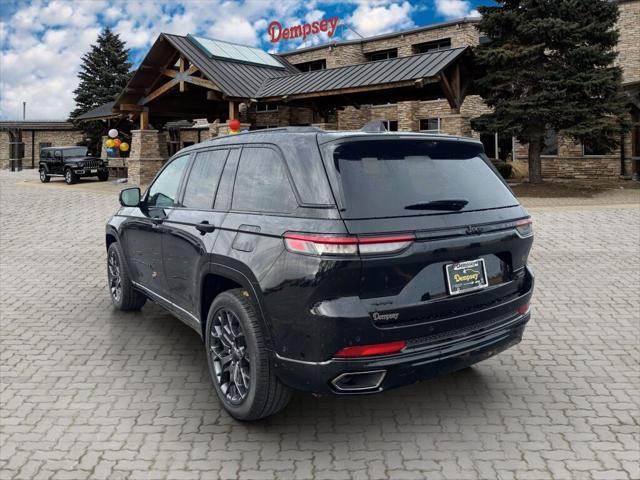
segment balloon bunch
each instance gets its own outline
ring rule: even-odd
[[[109,138],[105,142],[107,156],[111,157],[115,157],[118,151],[127,152],[130,148],[128,143],[122,141],[118,138],[118,131],[115,129],[109,129],[108,134]]]

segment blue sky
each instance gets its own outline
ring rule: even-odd
[[[129,46],[133,65],[138,64],[160,32],[183,34],[191,33],[274,50],[266,32],[268,23],[275,19],[287,26],[338,16],[343,26],[333,39],[355,38],[354,30],[366,37],[478,14],[475,10],[478,5],[490,4],[492,0],[350,0],[344,1],[300,0],[144,0],[140,1],[130,0],[34,0],[30,1],[0,0],[0,119],[21,119],[23,101],[27,101],[27,119],[64,119],[74,107],[73,96],[81,57],[95,40],[100,30],[106,26],[113,28]],[[282,51],[329,41],[324,34],[308,38],[305,43],[299,40],[281,42],[274,49]]]

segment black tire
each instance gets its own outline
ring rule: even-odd
[[[146,301],[146,297],[134,288],[129,275],[122,251],[118,242],[114,242],[108,247],[107,258],[107,263],[108,285],[111,299],[113,304],[116,309],[124,311],[133,311],[140,310],[144,305]]]
[[[45,169],[43,168],[41,168],[39,172],[40,180],[42,183],[46,183],[50,182],[51,177],[47,174]]]
[[[68,167],[65,171],[65,182],[69,185],[75,184],[78,180],[78,176],[69,168]]]
[[[256,312],[248,292],[243,289],[234,289],[222,293],[215,298],[208,312],[205,334],[205,342],[208,366],[212,382],[219,399],[229,414],[237,420],[247,421],[261,419],[272,415],[283,409],[288,403],[291,397],[291,389],[282,384],[275,375],[268,337],[263,325]],[[241,332],[244,340],[234,335],[221,335],[220,331],[229,332],[224,326],[229,312],[235,315],[235,327],[231,327],[236,333]],[[226,342],[235,345],[234,352],[226,355],[227,351],[222,337],[226,337]],[[238,387],[234,387],[232,375],[241,380]],[[249,380],[245,381],[245,373],[248,373]],[[233,321],[225,325],[234,325]],[[229,360],[223,363],[222,358]],[[237,395],[233,396],[234,388]],[[221,366],[226,364],[226,370]],[[233,367],[234,361],[237,366]]]
[[[103,182],[108,180],[109,178],[109,172],[107,171],[103,172],[99,172],[97,176],[99,180],[99,181]]]

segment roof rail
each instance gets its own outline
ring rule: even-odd
[[[241,131],[233,136],[242,135],[260,134],[271,133],[281,133],[285,132],[292,133],[321,133],[327,131],[318,127],[310,126],[283,126],[285,127],[270,128],[251,130]],[[213,141],[219,138],[224,138],[232,135],[230,134],[223,135],[209,139],[208,141]]]

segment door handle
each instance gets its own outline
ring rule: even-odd
[[[200,235],[205,235],[206,233],[210,233],[214,231],[216,227],[205,220],[206,221],[203,221],[199,224],[195,225],[195,228],[202,234]]]

